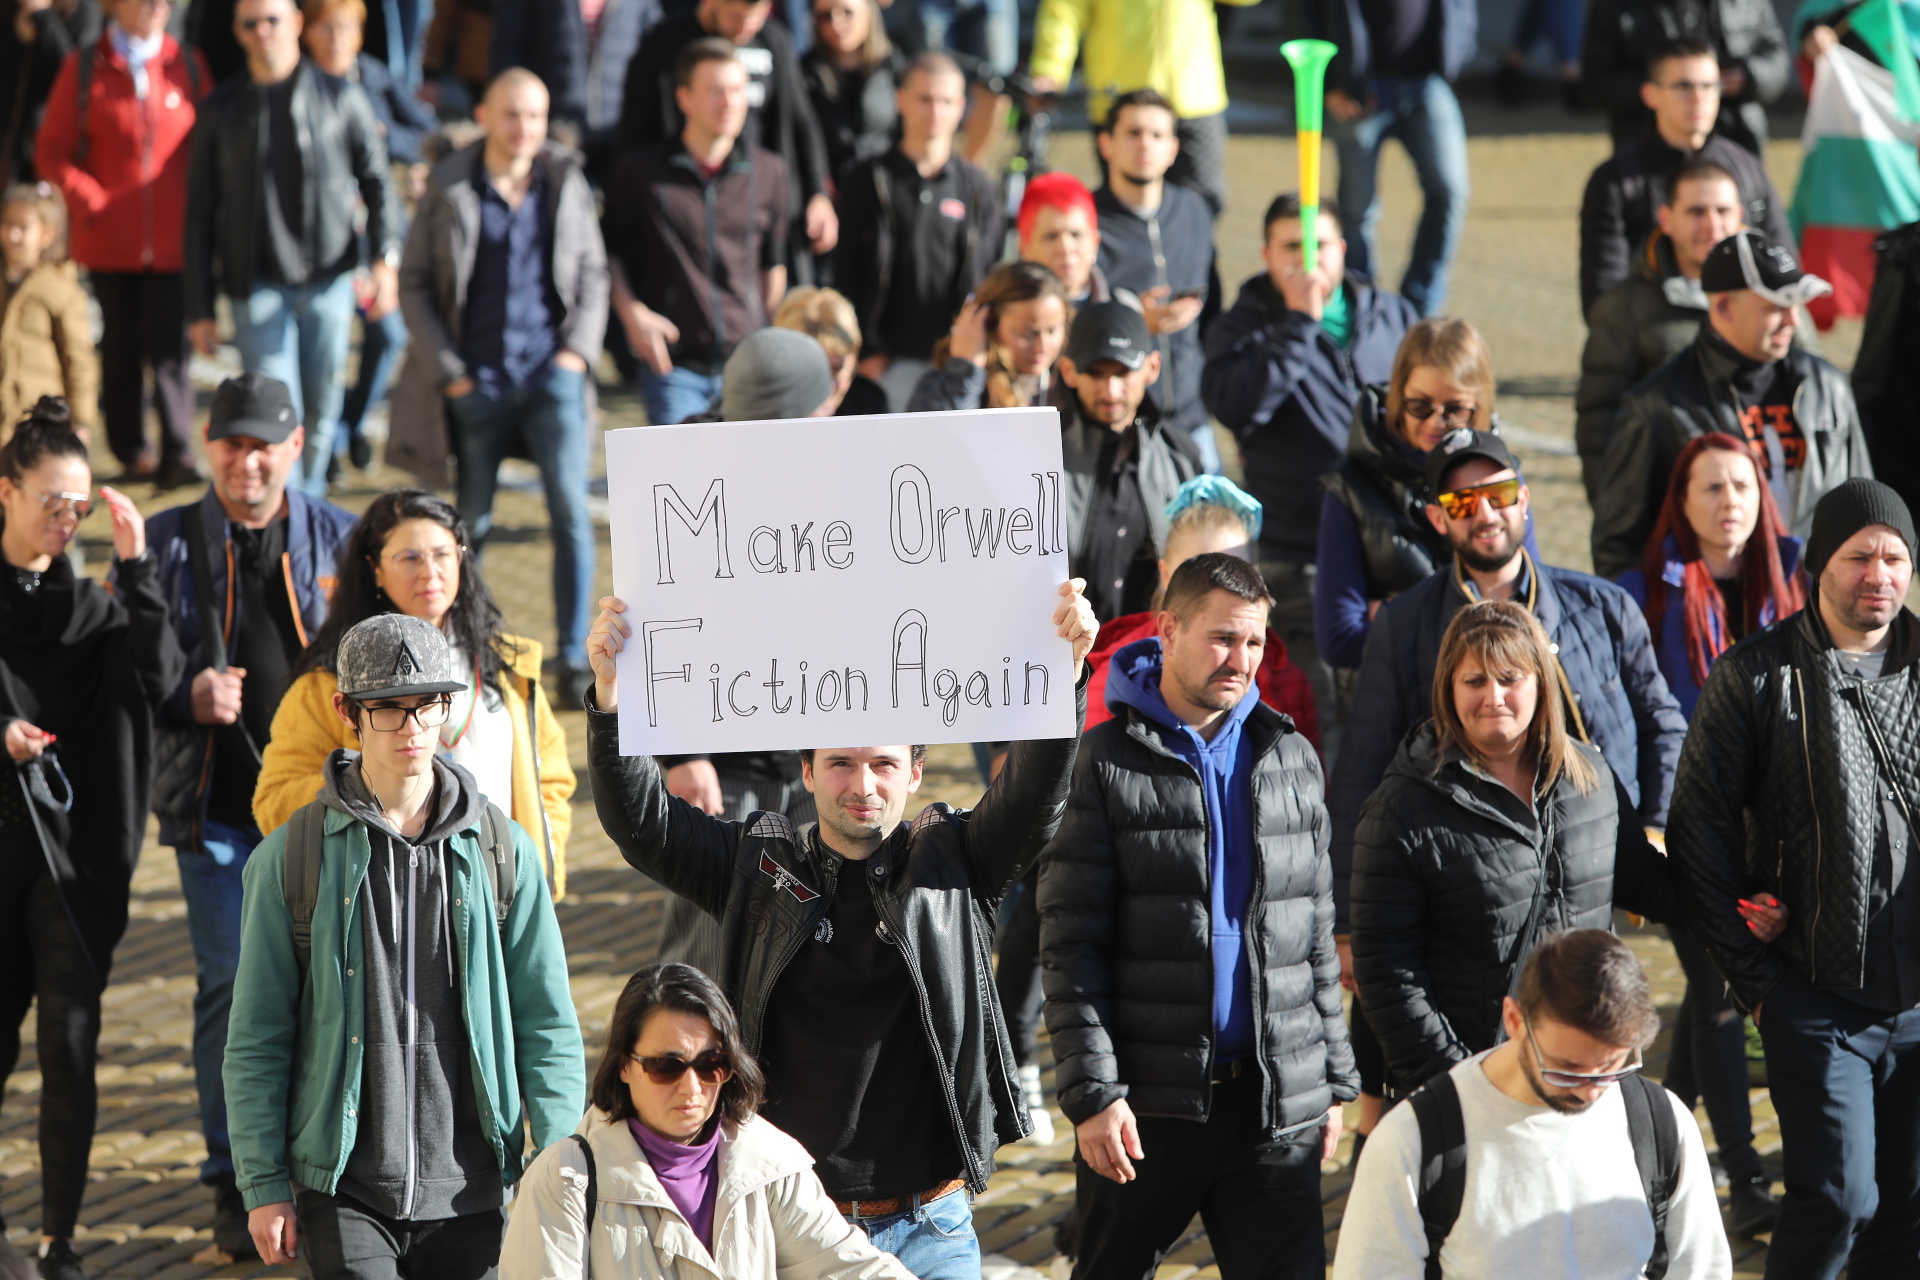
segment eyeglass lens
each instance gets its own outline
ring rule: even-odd
[[[674,1056],[634,1057],[653,1083],[662,1085],[675,1084],[690,1068],[703,1083],[720,1084],[731,1078],[732,1068],[730,1057],[722,1051],[711,1050],[689,1060]]]
[[[401,707],[389,706],[369,708],[369,717],[373,727],[381,732],[397,732],[403,729],[408,719],[413,719],[421,729],[441,727],[449,719],[451,699],[440,699],[415,707]]]

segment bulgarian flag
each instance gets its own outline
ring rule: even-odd
[[[1876,265],[1873,242],[1881,232],[1920,219],[1920,78],[1903,6],[1892,0],[1867,0],[1849,16],[1848,25],[1882,61],[1880,66],[1838,44],[1816,63],[1802,138],[1804,157],[1791,211],[1804,269],[1831,282],[1834,293],[1808,306],[1819,329],[1828,329],[1837,317],[1865,315]]]

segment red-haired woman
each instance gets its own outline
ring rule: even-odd
[[[1733,643],[1798,611],[1807,601],[1799,565],[1800,540],[1789,535],[1747,444],[1732,437],[1710,433],[1692,440],[1680,453],[1641,568],[1625,573],[1619,583],[1640,603],[1654,637],[1659,667],[1689,718],[1712,662]],[[1730,1183],[1729,1228],[1738,1235],[1766,1229],[1777,1211],[1752,1143],[1743,1017],[1726,995],[1724,981],[1699,943],[1681,929],[1669,929],[1689,984],[1677,1022],[1666,1086],[1690,1104],[1697,1093],[1705,1103]]]

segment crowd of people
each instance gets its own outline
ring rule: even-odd
[[[1225,82],[1212,0],[1040,0],[1023,93],[1086,82],[1102,178],[989,176],[1022,41],[1009,0],[697,0],[193,0],[21,0],[0,217],[0,883],[11,1007],[0,1015],[0,1066],[12,1071],[37,1008],[42,1280],[83,1280],[76,1238],[95,1121],[101,1006],[149,813],[177,861],[196,969],[192,1048],[218,1260],[304,1261],[316,1277],[979,1277],[972,1209],[1004,1144],[1053,1142],[1055,1108],[1074,1129],[1074,1208],[1054,1237],[1079,1280],[1151,1276],[1197,1213],[1226,1277],[1325,1275],[1321,1176],[1353,1111],[1353,1179],[1334,1275],[1730,1276],[1729,1238],[1771,1232],[1768,1275],[1906,1274],[1920,1264],[1920,956],[1912,927],[1920,624],[1904,607],[1917,542],[1906,496],[1883,483],[1847,376],[1807,348],[1804,311],[1828,286],[1802,269],[1761,146],[1792,52],[1758,0],[1597,0],[1571,53],[1553,3],[1530,6],[1516,50],[1544,32],[1610,113],[1616,142],[1579,209],[1583,350],[1576,428],[1595,574],[1549,563],[1521,460],[1499,430],[1494,352],[1444,301],[1469,189],[1456,80],[1475,49],[1467,0],[1300,5],[1289,22],[1341,47],[1326,84],[1339,198],[1271,197],[1256,273],[1227,304],[1214,237],[1229,191]],[[1045,607],[1076,668],[1076,737],[976,745],[982,798],[906,817],[924,778],[924,744],[641,758],[618,751],[625,602],[595,599],[590,457],[602,356],[638,391],[652,425],[1041,406],[1059,413],[1070,577]],[[577,784],[558,708],[583,710],[594,808],[627,863],[668,890],[659,960],[629,980],[590,1070],[558,922]],[[553,536],[553,639],[513,631],[483,569],[503,459],[537,466]],[[1688,981],[1663,1088],[1640,1072],[1660,1021],[1615,910],[1665,925]],[[1376,160],[1388,137],[1412,154],[1426,202],[1397,292],[1378,280]],[[418,478],[353,515],[326,500],[341,467],[367,468],[390,387],[384,461]],[[1780,1199],[1753,1143],[1746,1022],[1757,1025],[1784,1147]],[[106,583],[75,553],[101,447],[116,460]],[[242,362],[196,425],[190,353],[216,354],[226,333]],[[126,488],[206,491],[144,520]],[[1847,36],[1840,12],[1805,24],[1809,60]]]

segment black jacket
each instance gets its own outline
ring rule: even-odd
[[[1346,458],[1321,478],[1327,494],[1352,512],[1360,532],[1370,597],[1393,597],[1411,588],[1453,559],[1448,537],[1436,531],[1424,513],[1429,499],[1424,469],[1394,443],[1385,420],[1385,386],[1364,387],[1356,407]]]
[[[1531,806],[1465,760],[1456,749],[1440,750],[1431,720],[1411,731],[1362,813],[1355,844],[1352,889],[1352,946],[1361,1007],[1379,1039],[1401,1096],[1454,1064],[1502,1042],[1502,1000],[1512,993],[1527,952],[1546,933],[1560,929],[1609,929],[1614,905],[1665,922],[1674,921],[1675,895],[1665,858],[1648,843],[1629,797],[1597,749],[1575,742],[1572,747],[1598,774],[1597,786],[1584,795],[1564,777]]]
[[[1859,349],[1852,371],[1851,384],[1876,477],[1895,488],[1912,509],[1920,509],[1920,444],[1911,428],[1912,405],[1920,404],[1920,222],[1887,231],[1875,241],[1878,263]]]
[[[1111,427],[1085,419],[1077,396],[1065,396],[1053,402],[1061,414],[1063,474],[1062,502],[1069,542],[1070,573],[1086,577],[1086,558],[1097,541],[1118,537],[1117,531],[1093,519],[1095,490],[1105,479],[1100,470]],[[1135,474],[1154,547],[1164,550],[1170,523],[1164,512],[1184,483],[1200,472],[1200,464],[1191,435],[1170,429],[1160,420],[1159,411],[1150,399],[1142,399],[1135,422],[1136,446]],[[1137,609],[1115,606],[1120,599],[1118,590],[1108,591],[1104,582],[1094,582],[1087,592],[1101,618],[1109,619]]]
[[[1745,440],[1732,383],[1737,359],[1723,341],[1713,341],[1711,323],[1703,324],[1693,344],[1630,391],[1616,414],[1600,473],[1606,479],[1596,495],[1592,527],[1592,557],[1597,573],[1611,578],[1641,565],[1678,454],[1691,439],[1712,430]],[[1807,446],[1794,510],[1781,512],[1791,534],[1804,538],[1810,535],[1813,509],[1822,495],[1849,478],[1873,475],[1865,438],[1845,374],[1826,360],[1794,347],[1783,359],[1797,385],[1793,398],[1793,414]]]
[[[1645,826],[1666,826],[1674,771],[1688,725],[1661,672],[1646,621],[1631,597],[1617,585],[1577,571],[1535,564],[1532,609],[1552,641],[1591,744],[1598,747]],[[1452,616],[1469,602],[1451,568],[1433,576],[1385,604],[1374,620],[1332,783],[1333,863],[1341,932],[1348,928],[1348,881],[1360,811],[1388,769],[1409,729],[1432,717],[1432,687],[1441,639]]]
[[[1077,1124],[1125,1097],[1136,1114],[1203,1120],[1209,1115],[1213,1004],[1207,806],[1198,774],[1163,741],[1164,730],[1131,707],[1085,734],[1066,816],[1045,855],[1039,878],[1043,983],[1062,1111]],[[1317,754],[1286,717],[1263,704],[1250,713],[1242,728],[1252,760],[1252,813],[1258,853],[1244,924],[1266,1125],[1275,1134],[1317,1123],[1331,1106],[1356,1096],[1358,1080],[1341,1011],[1322,782]]]
[[[1711,134],[1700,151],[1690,153],[1669,145],[1650,122],[1594,170],[1585,189],[1580,218],[1580,282],[1582,311],[1590,317],[1598,298],[1629,277],[1637,254],[1648,237],[1658,231],[1657,211],[1666,198],[1670,178],[1683,164],[1696,159],[1717,163],[1734,176],[1746,223],[1773,243],[1793,248],[1796,240],[1786,215],[1786,207],[1759,157],[1745,146],[1718,133]]]
[[[1283,6],[1287,38],[1317,38],[1333,42],[1339,51],[1327,68],[1325,84],[1328,89],[1340,89],[1364,102],[1367,78],[1375,74],[1373,35],[1367,27],[1360,0],[1309,0],[1297,6]],[[1477,52],[1479,7],[1473,0],[1437,0],[1438,66],[1434,69],[1449,82],[1455,81]]]
[[[1726,651],[1709,670],[1680,762],[1667,844],[1688,896],[1691,925],[1746,1010],[1756,1006],[1789,967],[1816,988],[1855,989],[1865,982],[1868,900],[1880,817],[1879,779],[1890,779],[1908,798],[1920,793],[1920,622],[1903,609],[1881,679],[1861,683],[1846,675],[1815,608],[1809,607]],[[1738,914],[1736,899],[1770,892],[1793,908],[1786,932],[1770,946],[1753,937]]]
[[[1353,341],[1343,352],[1307,314],[1292,311],[1265,273],[1249,278],[1236,301],[1205,333],[1202,391],[1206,408],[1239,438],[1248,488],[1266,507],[1260,549],[1261,557],[1309,564],[1316,556],[1320,502],[1319,477],[1343,458],[1361,385],[1388,382],[1401,339],[1419,316],[1410,302],[1375,288],[1355,271],[1345,277],[1352,290]]]
[[[1170,425],[1190,433],[1209,421],[1201,396],[1202,332],[1220,308],[1215,260],[1213,209],[1204,198],[1185,188],[1166,183],[1162,203],[1153,217],[1143,217],[1123,203],[1105,185],[1093,194],[1100,235],[1097,263],[1111,288],[1128,290],[1138,297],[1162,285],[1170,287],[1174,296],[1197,292],[1204,300],[1202,314],[1183,330],[1155,338],[1163,365],[1159,380],[1148,390]]]
[[[870,73],[844,71],[832,63],[823,47],[816,42],[801,59],[801,71],[823,143],[829,175],[838,182],[854,164],[886,153],[896,144],[898,132],[897,89],[906,68],[906,57],[896,48]]]
[[[373,260],[399,263],[398,204],[386,146],[371,103],[360,86],[324,73],[303,58],[294,74],[292,112],[300,139],[306,199],[303,241],[316,282],[355,266],[357,257],[355,189],[366,207],[366,242]],[[237,76],[220,85],[200,103],[192,137],[184,254],[184,285],[188,322],[213,319],[216,291],[242,300],[254,290],[262,222],[259,201],[272,175],[261,168],[261,96],[248,76]]]
[[[1771,0],[1703,0],[1697,7],[1677,5],[1670,0],[1592,0],[1587,12],[1582,49],[1581,85],[1588,104],[1608,114],[1616,145],[1631,139],[1652,116],[1639,96],[1653,52],[1681,35],[1704,39],[1716,49],[1723,72],[1737,66],[1745,70],[1749,83],[1740,95],[1724,95],[1717,128],[1760,154],[1767,138],[1765,106],[1777,100],[1790,82],[1793,56]],[[1681,15],[1694,12],[1703,14],[1704,26],[1686,25]]]
[[[945,1098],[972,1190],[984,1190],[998,1146],[1023,1137],[1031,1128],[1002,1011],[993,995],[990,962],[1000,901],[1040,856],[1066,808],[1077,738],[1015,742],[1001,771],[977,807],[959,812],[937,802],[895,830],[871,859],[877,906],[912,969],[931,1043],[948,1087]],[[784,967],[828,913],[842,861],[813,839],[813,824],[797,829],[781,814],[757,813],[738,824],[715,818],[668,794],[653,756],[620,756],[617,715],[589,710],[588,749],[595,801],[602,824],[630,864],[714,916],[720,923],[724,971],[717,975],[738,1013],[747,1049],[759,1052],[768,1004]],[[1083,675],[1076,688],[1077,724],[1084,724],[1087,680]]]

